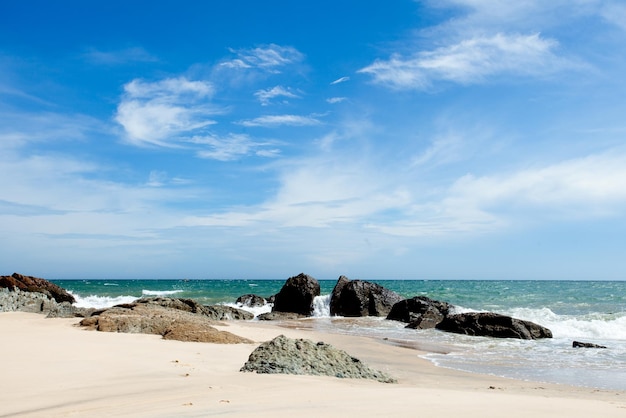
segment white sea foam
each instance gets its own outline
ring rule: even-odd
[[[262,306],[252,307],[245,306],[239,303],[226,303],[223,305],[246,311],[252,313],[256,317],[262,314],[271,312],[273,305],[272,303],[268,303]]]
[[[117,304],[130,303],[136,300],[138,297],[126,295],[113,297],[92,295],[82,297],[72,293],[76,301],[75,306],[85,308],[94,308],[99,309],[108,308],[117,305]]]
[[[606,314],[602,313],[592,313],[584,315],[559,315],[547,308],[538,309],[520,308],[516,308],[504,313],[513,317],[531,321],[546,327],[551,330],[555,338],[567,338],[574,339],[581,338],[621,340],[626,340],[626,312]]]
[[[312,316],[319,318],[330,317],[330,302],[331,294],[326,294],[328,295],[323,295],[315,297],[313,301],[313,311]]]
[[[142,295],[145,296],[167,296],[176,294],[181,293],[184,291],[182,290],[168,290],[164,291],[154,290],[148,290],[144,289],[143,291],[142,289]]]

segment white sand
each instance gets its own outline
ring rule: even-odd
[[[438,368],[418,357],[419,352],[370,339],[330,334],[321,335],[311,331],[281,328],[263,322],[239,322],[220,328],[259,342],[269,340],[280,334],[326,342],[397,378],[398,384],[385,384],[372,381],[310,376],[266,375],[238,372],[256,345],[222,345],[161,340],[160,336],[106,333],[76,328],[77,319],[45,319],[42,315],[12,312],[0,314],[0,356],[2,360],[0,386],[0,417],[91,417],[108,416],[157,417],[202,417],[216,415],[247,417],[259,416],[298,417],[406,416],[497,417],[626,417],[626,392],[598,390],[511,380]]]

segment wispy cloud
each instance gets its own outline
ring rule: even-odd
[[[330,85],[334,85],[346,82],[350,80],[350,78],[351,77],[345,76],[331,82]]]
[[[287,115],[267,115],[252,119],[239,122],[242,125],[248,127],[272,127],[285,125],[296,126],[306,126],[317,125],[321,123],[319,119],[309,116],[304,116],[285,114]]]
[[[290,46],[282,46],[274,44],[269,44],[250,49],[233,49],[229,50],[237,57],[223,62],[219,65],[226,68],[239,69],[247,69],[254,68],[263,70],[274,73],[281,73],[280,68],[292,64],[300,62],[304,59],[304,55],[296,49]]]
[[[225,137],[212,136],[196,137],[192,138],[192,142],[202,145],[209,148],[198,151],[197,155],[202,158],[219,160],[220,161],[231,161],[236,160],[244,156],[252,154],[262,157],[275,157],[280,154],[280,150],[276,148],[274,143],[270,141],[265,142],[259,141],[253,141],[248,135],[242,134],[230,134]]]
[[[215,122],[208,117],[217,113],[209,102],[214,90],[211,83],[204,81],[191,81],[183,77],[178,77],[151,82],[136,79],[124,85],[124,93],[117,109],[115,120],[124,128],[128,142],[135,145],[179,146],[178,136],[182,134],[188,135]]]
[[[332,97],[325,100],[330,104],[335,104],[340,103],[348,99],[345,97]]]
[[[483,82],[486,78],[502,75],[527,76],[540,76],[574,66],[569,61],[556,55],[554,51],[559,45],[555,40],[542,38],[539,34],[518,35],[497,34],[489,37],[475,37],[450,46],[443,47],[430,51],[422,51],[410,57],[394,55],[389,60],[378,60],[358,72],[372,75],[375,82],[397,89],[428,89],[434,82],[444,81],[462,84],[471,84]]]
[[[256,91],[254,94],[263,106],[269,105],[274,98],[278,97],[295,98],[299,98],[299,96],[288,89],[281,86],[276,86],[270,89],[264,89]]]

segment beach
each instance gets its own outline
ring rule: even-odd
[[[386,384],[373,381],[314,376],[264,375],[239,371],[257,344],[226,345],[161,340],[161,336],[97,332],[77,327],[78,319],[47,319],[42,315],[19,312],[0,313],[0,325],[2,366],[0,417],[123,416],[135,417],[270,416],[278,417],[307,416],[375,416],[449,414],[477,417],[525,416],[622,417],[626,415],[626,391],[604,390],[508,379],[441,368],[420,357],[420,350],[392,344],[382,339],[327,333],[296,327],[285,327],[259,321],[228,321],[218,328],[261,343],[281,334],[294,338],[305,338],[331,344],[373,367],[397,378],[398,384]]]

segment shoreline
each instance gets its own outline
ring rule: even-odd
[[[48,319],[39,314],[7,312],[0,313],[1,355],[5,362],[0,393],[11,394],[0,405],[0,417],[115,416],[152,417],[228,415],[235,416],[271,415],[277,417],[359,414],[365,416],[388,416],[394,414],[450,413],[473,417],[528,416],[623,416],[626,412],[626,392],[524,381],[470,373],[439,367],[419,356],[427,352],[372,338],[353,336],[260,322],[228,322],[215,327],[254,340],[256,344],[223,345],[162,340],[158,335],[106,333],[77,328],[78,319]],[[313,376],[279,375],[261,375],[238,372],[258,343],[269,340],[280,334],[328,343],[358,358],[371,367],[387,373],[398,379],[398,384],[383,384],[375,381]]]

